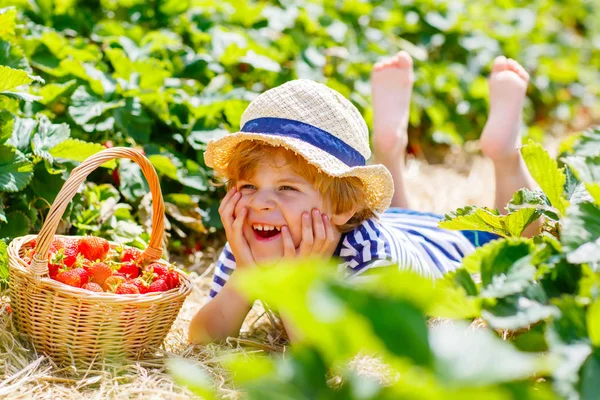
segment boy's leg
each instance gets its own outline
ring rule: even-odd
[[[495,207],[501,212],[505,212],[505,207],[517,190],[521,188],[533,189],[536,185],[529,173],[518,149],[521,145],[520,129],[522,116],[521,114],[529,78],[528,74],[519,63],[501,56],[495,59],[489,81],[490,91],[490,112],[482,134],[480,143],[482,152],[493,161],[496,181]]]
[[[371,78],[374,120],[373,144],[376,161],[386,166],[392,175],[394,184],[394,195],[390,206],[395,207],[410,208],[404,178],[406,148],[408,144],[407,130],[408,124],[410,101],[414,79],[412,59],[407,52],[401,51],[392,58],[379,62],[374,65]]]

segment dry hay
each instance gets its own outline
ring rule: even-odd
[[[165,341],[164,348],[154,359],[115,367],[97,364],[84,371],[71,368],[59,368],[44,356],[37,355],[18,339],[10,318],[5,310],[6,298],[2,302],[0,311],[0,398],[15,399],[21,398],[54,399],[185,399],[193,397],[192,393],[172,381],[164,366],[165,360],[173,356],[183,357],[202,367],[217,383],[220,396],[227,399],[239,399],[242,395],[234,387],[220,363],[223,349],[230,352],[283,351],[285,339],[278,321],[270,322],[267,314],[257,303],[245,322],[241,338],[229,340],[228,344],[197,347],[187,345],[187,328],[194,313],[206,302],[211,279],[211,269],[219,248],[208,248],[201,256],[187,261],[188,269],[195,284],[195,288],[184,304],[180,313]],[[468,204],[492,206],[494,197],[493,186],[493,168],[488,160],[461,152],[450,154],[447,166],[433,166],[414,159],[408,160],[406,175],[412,207],[419,210],[443,213]],[[373,378],[382,383],[392,382],[396,378],[377,358],[359,356],[351,362],[350,367],[363,376]],[[444,321],[433,321],[434,324],[448,323]],[[336,384],[334,376],[332,384]]]

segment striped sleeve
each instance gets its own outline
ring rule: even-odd
[[[214,274],[210,292],[209,294],[210,298],[214,298],[223,287],[229,279],[236,267],[236,262],[234,256],[228,243],[224,247],[217,261]]]

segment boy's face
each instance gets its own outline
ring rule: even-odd
[[[275,155],[261,163],[256,169],[254,175],[243,180],[237,180],[236,188],[242,195],[235,208],[236,217],[244,206],[248,208],[248,212],[243,229],[243,233],[249,245],[254,259],[257,263],[276,262],[283,256],[283,243],[280,228],[287,224],[296,249],[300,244],[302,236],[301,223],[302,214],[306,212],[310,214],[313,209],[317,209],[322,213],[326,213],[329,217],[329,209],[321,194],[303,177],[294,172],[282,155]]]

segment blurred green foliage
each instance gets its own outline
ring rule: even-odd
[[[593,117],[600,88],[600,25],[597,17],[600,5],[596,0],[545,1],[495,0],[474,1],[368,1],[351,0],[323,1],[292,0],[252,2],[237,0],[0,0],[0,65],[26,73],[28,79],[14,82],[0,95],[0,156],[0,174],[5,162],[20,167],[18,186],[0,187],[0,200],[22,229],[3,235],[39,230],[39,219],[27,214],[32,204],[39,208],[53,200],[52,193],[36,193],[30,182],[52,174],[54,187],[58,187],[70,169],[85,156],[99,150],[98,143],[142,147],[160,174],[163,191],[170,199],[169,231],[175,247],[191,244],[209,228],[221,228],[216,210],[220,193],[209,183],[212,177],[202,161],[206,141],[238,128],[240,116],[250,100],[262,91],[298,77],[322,81],[351,99],[371,123],[369,74],[374,61],[404,48],[415,58],[416,79],[410,117],[411,150],[418,154],[434,154],[441,144],[458,144],[478,137],[487,115],[487,76],[493,57],[502,54],[519,60],[533,76],[524,117],[531,137],[540,138],[541,132],[571,123],[588,123]],[[120,162],[91,176],[96,182],[115,185],[123,199],[137,209],[146,190],[138,168],[129,163]],[[41,132],[44,125],[59,130],[50,138]],[[89,226],[103,223],[92,219],[85,222]],[[132,219],[143,223],[134,211]],[[5,221],[0,215],[0,230]]]

